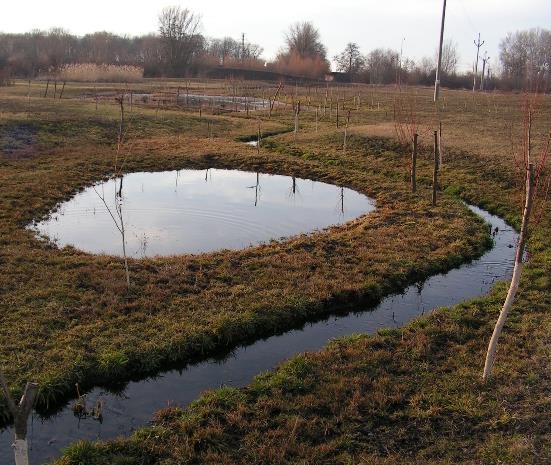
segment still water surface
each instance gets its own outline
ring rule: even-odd
[[[121,223],[116,209],[119,202],[124,227],[127,256],[135,258],[209,252],[224,249],[240,249],[272,240],[310,232],[346,222],[374,210],[374,202],[364,195],[352,190],[324,183],[285,176],[231,170],[209,169],[134,173],[125,175],[122,180],[112,180],[87,188],[62,205],[46,220],[32,226],[39,234],[49,238],[61,247],[71,245],[83,251],[97,254],[122,255]]]

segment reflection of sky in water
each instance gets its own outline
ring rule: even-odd
[[[126,232],[127,254],[135,257],[205,252],[223,249],[238,249],[271,240],[308,232],[348,221],[373,210],[373,202],[365,196],[354,191],[323,183],[300,179],[283,176],[259,174],[248,172],[212,169],[128,174],[123,179],[123,214]],[[57,242],[59,246],[72,245],[87,252],[122,255],[121,236],[101,199],[93,188],[88,188],[60,206],[48,220],[35,225],[37,231]],[[115,212],[115,181],[110,181],[96,187],[97,192],[103,193],[111,211]]]

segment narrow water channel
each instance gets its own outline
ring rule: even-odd
[[[32,465],[46,463],[59,455],[61,450],[71,443],[82,439],[95,440],[106,440],[122,435],[129,435],[135,429],[148,424],[154,412],[169,405],[184,407],[205,391],[225,385],[234,386],[243,386],[251,382],[254,376],[269,370],[298,353],[319,350],[332,338],[358,333],[372,333],[383,327],[398,327],[421,315],[443,306],[450,306],[487,293],[496,281],[510,278],[517,235],[503,220],[475,207],[468,207],[490,223],[495,234],[495,246],[477,260],[446,273],[434,276],[422,283],[408,287],[402,294],[387,297],[377,307],[363,310],[345,316],[333,317],[306,325],[301,329],[265,339],[244,347],[239,347],[223,360],[208,360],[185,368],[164,373],[155,378],[129,383],[122,392],[113,393],[97,387],[87,395],[87,403],[92,406],[99,400],[104,404],[104,416],[102,424],[91,418],[79,419],[74,416],[70,403],[55,416],[45,419],[35,415],[29,429],[30,456]],[[0,432],[0,464],[13,464],[13,453],[11,447],[13,432],[11,428]]]

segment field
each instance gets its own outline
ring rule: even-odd
[[[88,255],[71,248],[59,250],[24,227],[84,187],[113,174],[119,115],[113,96],[130,90],[112,85],[67,84],[62,98],[44,97],[46,83],[17,82],[14,87],[0,89],[0,204],[0,358],[15,395],[29,379],[40,383],[39,410],[54,409],[75,395],[75,382],[85,389],[100,384],[118,383],[231,349],[237,345],[295,327],[328,314],[349,311],[478,256],[491,245],[487,227],[459,201],[459,197],[500,215],[518,228],[523,185],[510,150],[522,130],[521,95],[444,91],[440,111],[444,146],[438,206],[431,206],[432,136],[437,120],[430,89],[408,89],[406,98],[393,87],[284,87],[270,118],[267,106],[259,110],[185,106],[180,99],[195,93],[264,98],[274,97],[276,88],[265,83],[148,81],[130,86],[133,93],[155,97],[126,103],[127,139],[123,147],[125,172],[194,168],[237,168],[320,180],[361,191],[376,200],[377,211],[343,226],[239,251],[130,261],[131,288],[126,288],[122,261],[115,257]],[[551,457],[550,428],[549,316],[551,263],[549,203],[530,239],[530,261],[522,281],[521,294],[503,337],[494,380],[484,385],[481,380],[484,351],[507,288],[499,283],[489,296],[420,319],[404,328],[335,341],[320,353],[301,355],[241,390],[223,388],[205,396],[187,410],[170,409],[158,414],[155,425],[114,443],[74,445],[59,462],[65,464],[152,463],[544,463]],[[412,194],[409,187],[409,148],[397,141],[394,121],[398,104],[403,103],[418,126],[422,144],[418,166],[418,193]],[[551,100],[547,95],[540,100],[540,117],[534,120],[534,145],[539,148],[548,131]],[[292,102],[302,102],[299,134],[293,134]],[[260,150],[242,143],[256,136],[259,120],[265,137]],[[349,109],[346,151],[342,139]],[[342,101],[337,129],[335,102]],[[0,405],[0,415],[9,422],[6,407]]]

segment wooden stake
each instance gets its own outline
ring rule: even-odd
[[[433,178],[432,201],[432,206],[436,206],[437,200],[437,194],[438,172],[438,131],[434,131],[434,159]]]
[[[316,107],[315,114],[315,129],[317,133],[319,129],[319,111],[318,107]]]
[[[412,192],[415,193],[417,188],[416,187],[416,165],[417,161],[418,139],[418,134],[416,133],[414,134],[413,143],[413,148],[411,166],[411,184]]]
[[[63,95],[66,83],[66,81],[64,81],[62,87],[59,97],[60,101],[61,100]]]
[[[442,123],[440,120],[439,125],[439,167],[442,167],[443,165],[443,155],[442,132]]]
[[[295,126],[294,131],[295,141],[296,143],[296,140],[299,128],[299,121],[300,105],[300,101],[298,101],[295,107]]]
[[[27,113],[27,117],[30,117],[31,96],[31,81],[29,78],[28,85],[28,100]]]
[[[257,154],[260,155],[261,136],[261,122],[259,118],[258,122],[257,135]]]

